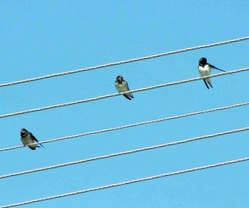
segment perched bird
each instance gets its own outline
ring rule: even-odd
[[[41,145],[44,148],[42,144],[40,144],[40,147],[38,144],[34,144],[30,145],[30,144],[35,142],[39,142],[32,133],[28,131],[24,128],[22,128],[20,133],[21,139],[22,142],[25,147],[27,145],[30,149],[34,150],[37,148],[35,147],[40,148]]]
[[[199,72],[202,78],[204,76],[209,76],[211,73],[211,69],[213,68],[219,70],[223,72],[225,72],[225,71],[216,67],[215,66],[208,63],[207,64],[207,59],[204,57],[203,57],[199,59],[198,68]],[[206,78],[204,79],[203,80],[207,88],[209,89],[208,83],[212,89],[214,87],[212,86],[210,78]]]
[[[119,76],[116,77],[115,86],[119,93],[128,91],[130,90],[128,84],[123,78],[120,74]],[[130,93],[124,93],[126,94],[122,94],[128,99],[130,100],[135,97]]]

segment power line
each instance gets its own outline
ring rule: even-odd
[[[140,182],[143,182],[160,178],[171,176],[188,173],[189,172],[199,171],[201,170],[213,168],[220,166],[229,165],[241,162],[249,161],[249,157],[244,157],[246,158],[243,158],[227,161],[222,162],[198,167],[172,172],[160,174],[142,178],[121,182],[116,183],[97,187],[71,192],[56,195],[27,201],[12,204],[1,206],[0,208],[8,208],[13,207],[30,204],[44,201],[51,200],[59,198],[72,196],[74,195],[81,194],[89,192],[97,191],[105,189],[113,188],[115,187],[127,185]]]
[[[156,58],[164,56],[171,55],[184,52],[200,49],[205,48],[217,46],[227,44],[243,41],[249,39],[249,36],[245,36],[247,37],[243,37],[214,43],[197,46],[177,50],[153,55],[136,58],[131,59],[127,60],[110,63],[105,64],[96,66],[79,69],[63,72],[53,74],[32,78],[16,81],[11,82],[2,84],[0,84],[0,87],[4,87],[30,82],[36,81],[44,79],[72,74],[101,68],[110,67],[112,66],[125,64],[144,60]]]
[[[235,129],[212,134],[195,137],[183,140],[167,143],[151,146],[125,151],[121,152],[113,153],[111,154],[94,157],[81,160],[70,162],[54,165],[35,169],[18,172],[0,176],[0,180],[1,179],[27,174],[44,171],[52,169],[54,169],[69,166],[93,161],[100,160],[123,155],[132,154],[139,152],[151,150],[165,147],[187,143],[199,140],[211,138],[228,134],[236,133],[249,130],[249,127],[245,127],[243,128]]]
[[[245,102],[243,103],[234,104],[232,105],[226,106],[199,111],[173,116],[157,119],[146,121],[130,124],[125,125],[121,126],[104,129],[88,132],[78,134],[62,137],[57,138],[43,141],[39,142],[39,144],[61,141],[62,140],[71,139],[79,137],[87,136],[95,134],[103,133],[111,131],[119,130],[127,128],[135,127],[137,126],[150,124],[164,121],[182,118],[196,115],[218,111],[225,110],[232,108],[241,107],[249,104],[249,102]],[[5,151],[7,151],[15,149],[24,147],[23,145],[19,145],[17,146],[9,147],[0,149],[0,152]]]
[[[201,80],[201,79],[211,77],[209,78],[230,74],[242,72],[249,70],[249,67],[245,67],[247,68],[238,69],[226,72],[224,72],[208,76],[203,77],[191,78],[189,79],[172,82],[161,84],[151,86],[137,89],[121,93],[115,93],[101,96],[97,97],[80,100],[64,103],[47,106],[44,107],[31,109],[22,111],[16,112],[0,115],[0,119],[8,117],[14,116],[31,113],[41,111],[62,107],[78,104],[95,101],[120,95],[122,95],[125,93],[129,92],[133,93],[134,92],[138,92],[150,90],[162,87],[165,87],[173,85],[181,84],[194,81]]]
[[[146,121],[130,124],[121,126],[104,129],[88,132],[78,134],[62,137],[57,138],[49,140],[39,142],[39,144],[49,143],[50,142],[54,142],[62,140],[71,139],[79,137],[87,136],[95,134],[103,133],[111,131],[119,130],[127,128],[135,127],[137,126],[150,124],[164,121],[182,118],[196,115],[213,112],[222,110],[226,110],[232,108],[241,107],[249,104],[249,102],[243,102],[245,103],[240,103],[227,106],[220,107],[216,108],[199,111],[173,116],[157,119]],[[19,145],[17,146],[9,147],[0,149],[0,152],[7,151],[15,149],[24,147],[23,145]]]

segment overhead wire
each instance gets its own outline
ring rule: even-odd
[[[32,200],[18,203],[1,206],[0,208],[14,207],[58,198],[71,196],[73,195],[110,188],[116,187],[149,180],[191,172],[235,163],[248,161],[249,157],[238,159],[209,165],[192,168],[178,171],[131,180],[103,186],[62,194]],[[51,166],[30,170],[0,176],[0,179],[12,177],[56,168],[97,160],[139,152],[169,146],[180,144],[227,134],[235,133],[249,130],[249,127],[242,128],[208,135],[201,136],[179,141],[157,145],[121,152],[75,161]],[[23,80],[0,84],[0,87],[4,87],[14,85],[41,80],[54,77],[67,75],[95,69],[107,67],[129,63],[169,55],[204,48],[241,41],[249,39],[249,36],[246,37],[210,44],[192,47],[169,52],[122,61],[91,67],[53,74]],[[248,105],[249,102],[246,102],[224,107],[195,112],[187,114],[148,121],[117,127],[79,134],[45,141],[39,143],[45,143],[83,136],[121,129],[168,120],[206,113],[221,110]],[[6,114],[0,116],[2,118],[40,111],[82,103],[103,99],[120,95],[121,94],[115,93],[116,94],[111,94],[94,98],[59,104],[55,105]],[[130,92],[138,92],[178,84],[199,80],[204,78],[202,77],[161,84],[129,91]],[[204,77],[212,77],[241,72],[249,70],[249,67],[235,70]],[[0,151],[4,151],[19,148],[24,146],[17,146],[15,147],[0,149]]]
[[[2,84],[0,84],[0,87],[9,86],[13,85],[18,84],[44,79],[71,74],[100,68],[128,63],[138,61],[169,55],[177,53],[179,53],[197,49],[209,47],[236,42],[249,39],[249,35],[248,37],[240,38],[227,41],[224,41],[216,43],[205,45],[188,48],[159,54],[143,57],[128,60],[117,62],[102,65],[80,69],[54,74],[47,75],[45,76],[28,79]],[[34,112],[38,111],[45,110],[57,107],[67,106],[68,105],[77,104],[77,103],[71,102],[70,103],[66,103],[50,106],[45,107],[37,109],[30,109],[32,110],[18,112],[4,115],[1,115],[0,118],[2,118],[17,115]],[[79,103],[88,102],[105,98],[120,95],[116,93],[114,94],[104,96],[106,97],[101,96],[96,99],[97,98],[92,98],[91,100],[87,99],[86,100],[82,100]],[[163,87],[162,85],[158,85],[156,86],[152,86],[148,88],[143,88],[135,90],[131,90],[130,92],[137,92],[145,90],[154,89],[159,87]],[[237,72],[226,72],[224,73],[219,73],[222,74],[235,73]],[[173,85],[173,83],[165,83],[169,85],[164,85],[166,86]],[[214,77],[220,74],[218,74],[209,76],[210,77]],[[203,79],[201,78],[197,78],[196,80]],[[186,83],[186,80],[182,80],[185,81],[181,83]],[[192,79],[188,81],[196,81]],[[139,151],[145,151],[140,149]],[[181,84],[179,83],[174,83],[177,84]],[[0,150],[0,151],[4,151],[5,150]],[[158,122],[160,121],[155,121]],[[129,127],[124,127],[127,128]]]
[[[200,49],[205,48],[217,46],[227,44],[238,42],[242,41],[249,40],[249,36],[245,36],[245,37],[238,38],[214,43],[196,46],[183,49],[176,50],[168,52],[161,53],[153,55],[136,58],[110,63],[85,68],[79,69],[63,72],[46,75],[38,77],[32,78],[6,83],[0,84],[0,87],[4,87],[31,82],[50,78],[55,77],[67,75],[86,71],[102,68],[108,67],[135,62],[150,59],[156,58],[164,56],[171,55],[184,52]]]
[[[115,127],[104,129],[88,132],[78,134],[67,136],[57,138],[43,141],[36,143],[37,144],[42,144],[46,143],[55,142],[63,140],[76,138],[79,137],[88,136],[90,135],[103,133],[113,131],[139,126],[144,125],[160,122],[170,120],[182,118],[196,115],[218,111],[225,110],[238,107],[241,107],[249,104],[249,102],[245,102],[241,103],[231,105],[215,108],[198,111],[174,116],[167,117],[151,120],[141,122]],[[25,147],[23,145],[19,145],[17,146],[9,147],[0,149],[0,152],[12,150]]]
[[[94,157],[80,160],[71,162],[63,163],[55,165],[40,168],[23,171],[14,173],[12,173],[0,176],[0,179],[2,179],[23,175],[38,172],[45,171],[58,168],[74,165],[99,160],[125,155],[132,154],[140,152],[145,151],[156,149],[170,146],[183,144],[200,140],[205,139],[221,136],[229,134],[237,133],[249,130],[249,126],[243,128],[235,129],[221,132],[200,136],[199,136],[183,140],[166,143],[157,145],[149,146],[141,148],[126,151],[114,153],[111,154]]]
[[[249,67],[245,67],[247,68],[243,68],[225,72],[220,73],[207,76],[193,78],[177,81],[161,84],[151,86],[137,89],[121,93],[115,93],[101,96],[97,97],[80,100],[64,103],[47,106],[39,108],[37,108],[21,111],[10,113],[0,115],[0,119],[8,117],[14,116],[31,113],[41,111],[62,107],[78,104],[95,101],[99,100],[116,96],[122,95],[129,92],[131,93],[145,91],[163,87],[165,87],[173,85],[181,84],[194,81],[200,80],[205,78],[209,78],[226,75],[229,74],[237,73],[247,71],[249,70]]]
[[[97,191],[121,186],[147,181],[161,178],[166,177],[182,174],[188,173],[191,172],[198,171],[206,169],[209,169],[221,166],[229,165],[237,163],[245,162],[249,160],[249,157],[245,157],[243,158],[226,161],[203,166],[196,167],[182,170],[171,172],[156,175],[135,179],[111,184],[102,186],[80,190],[52,196],[30,200],[11,204],[0,206],[0,208],[7,208],[14,207],[41,202],[60,198],[65,197],[73,196],[74,195],[83,194],[89,192]]]

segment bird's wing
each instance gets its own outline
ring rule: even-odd
[[[127,89],[130,91],[130,89],[128,83],[129,82],[126,82],[127,86]],[[130,92],[130,96],[133,98],[134,98],[133,94]]]
[[[34,135],[30,132],[29,133],[30,135],[33,140],[39,143],[39,142]],[[45,147],[41,144],[38,145],[40,145],[44,148]]]
[[[214,66],[214,65],[209,64],[210,67],[218,70],[223,72],[227,72],[223,70]]]
[[[125,82],[125,83],[127,90],[125,91],[130,91],[129,86],[127,82]]]
[[[129,87],[128,82],[127,82],[124,80],[123,80],[125,88],[126,86],[126,91],[130,91]]]
[[[128,91],[130,91],[128,83],[126,81]],[[130,97],[134,98],[133,94],[131,93],[129,93]]]

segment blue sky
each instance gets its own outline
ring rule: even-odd
[[[243,0],[216,1],[212,0],[148,1],[85,1],[61,0],[47,1],[0,0],[0,7],[1,83],[13,81],[149,55],[241,37],[248,36],[249,1]],[[237,74],[212,78],[213,89],[207,90],[203,82],[199,81],[142,92],[134,93],[135,98],[131,101],[119,96],[98,101],[29,114],[0,119],[1,139],[0,148],[21,145],[19,130],[24,127],[31,131],[40,141],[106,128],[175,115],[248,101],[248,71]],[[21,176],[0,180],[0,205],[3,205],[124,181],[248,156],[249,131],[161,149],[134,154]],[[248,56],[249,40],[237,43],[220,46],[118,66],[24,84],[1,88],[0,115],[8,113],[115,93],[114,82],[117,75],[122,74],[132,89],[200,76],[197,69],[198,59],[203,56],[207,57],[209,62],[227,71],[248,66]],[[162,207],[187,208],[221,208],[240,208],[249,206],[248,189],[248,162],[222,167],[94,192],[29,205],[25,207],[39,208],[66,207],[116,207],[123,208],[132,207],[141,208]],[[34,151],[24,148],[0,153],[0,175],[82,159],[152,145],[160,144],[248,126],[249,106],[239,108],[111,132],[52,143],[44,144],[45,148]]]

